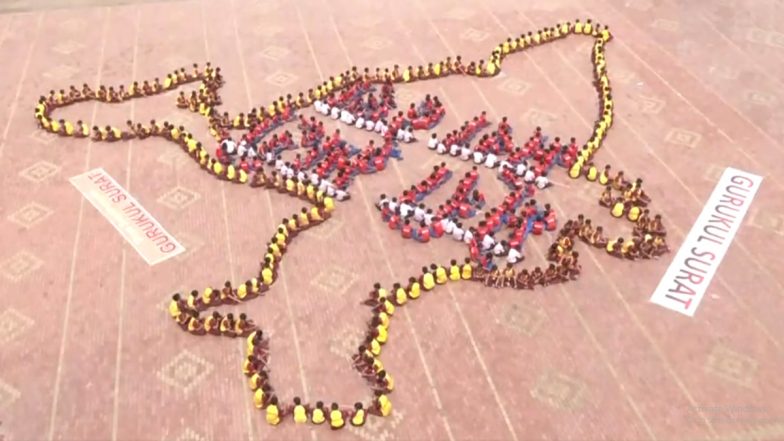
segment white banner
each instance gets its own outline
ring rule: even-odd
[[[762,181],[762,177],[731,168],[726,168],[703,210],[678,251],[673,261],[650,299],[654,303],[674,311],[690,316],[694,315],[708,287],[744,218]]]
[[[69,180],[95,208],[106,218],[143,258],[150,266],[162,262],[183,252],[185,248],[173,237],[123,188],[109,175],[102,168],[98,168],[73,177]]]

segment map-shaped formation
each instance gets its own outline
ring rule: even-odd
[[[185,331],[192,334],[247,338],[247,357],[242,363],[256,408],[265,410],[267,422],[275,426],[285,419],[339,428],[363,425],[368,414],[387,416],[393,410],[389,396],[396,384],[380,358],[396,310],[443,285],[474,281],[490,288],[531,289],[576,279],[580,275],[579,254],[573,249],[578,240],[620,259],[650,259],[668,251],[661,217],[648,212],[649,199],[642,188],[642,179],[631,180],[609,166],[597,167],[592,161],[613,123],[613,102],[604,51],[612,37],[606,26],[602,28],[590,21],[559,24],[502,41],[485,60],[465,62],[459,56],[418,66],[346,70],[305,92],[280,98],[265,106],[234,115],[216,110],[221,105],[220,88],[225,83],[219,67],[193,65],[191,72],[183,68],[153,80],[135,81],[128,87],[70,87],[41,97],[34,114],[41,129],[60,135],[109,142],[157,137],[176,143],[206,172],[219,179],[285,194],[305,202],[301,210],[281,220],[263,252],[259,273],[243,283],[226,283],[174,295],[169,306],[170,317]],[[390,160],[402,160],[401,144],[416,142],[416,133],[437,127],[447,111],[438,98],[430,95],[400,111],[395,98],[395,85],[459,75],[489,78],[498,74],[507,56],[573,35],[594,38],[591,60],[600,107],[593,131],[585,142],[547,137],[539,127],[526,136],[516,133],[505,118],[492,124],[483,112],[444,136],[432,134],[425,144],[435,153],[474,162],[472,170],[458,179],[444,162],[400,195],[382,195],[376,204],[382,221],[404,238],[422,242],[451,239],[465,243],[468,253],[443,264],[424,266],[409,278],[390,287],[373,286],[365,303],[371,308],[371,320],[353,358],[355,368],[369,384],[373,397],[348,406],[335,403],[304,403],[297,397],[287,403],[280,401],[268,376],[269,342],[250,317],[216,312],[218,306],[247,302],[266,295],[278,277],[284,255],[301,233],[329,221],[338,202],[349,199],[352,183],[360,175],[385,171]],[[180,91],[176,106],[203,115],[218,146],[213,154],[184,127],[154,120],[147,124],[128,120],[126,129],[96,126],[54,118],[52,112],[61,107],[90,100],[111,103],[152,96],[198,81],[200,88],[189,96]],[[602,226],[581,215],[560,225],[555,212],[548,204],[540,206],[534,195],[551,187],[549,176],[560,167],[573,179],[583,178],[604,186],[598,201],[613,217],[634,223],[632,238],[609,238]],[[548,249],[549,266],[516,270],[526,238],[557,230],[557,239]],[[328,135],[322,122],[297,112],[312,105],[315,111],[350,126],[378,134],[381,140],[359,148],[343,138],[339,129]],[[478,185],[480,167],[493,168],[509,192],[498,206],[488,209]],[[421,201],[454,178],[458,184],[449,199],[437,207],[429,207]],[[288,131],[272,133],[293,121],[301,133],[298,139]],[[465,228],[463,224],[484,211],[478,225]],[[283,152],[301,149],[291,161],[282,160]],[[244,131],[236,141],[231,130]]]

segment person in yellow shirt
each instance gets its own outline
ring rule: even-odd
[[[237,175],[236,170],[236,169],[232,163],[227,166],[226,177],[229,181],[234,181]]]
[[[383,370],[378,372],[376,380],[377,384],[382,388],[388,392],[392,392],[394,389],[394,382],[392,376]]]
[[[266,419],[267,423],[274,426],[280,424],[280,410],[278,406],[278,399],[276,395],[272,395],[266,408]]]
[[[641,209],[638,205],[633,205],[629,210],[627,216],[628,220],[635,222],[639,219],[641,213]]]
[[[373,310],[376,315],[374,316],[378,317],[380,323],[384,328],[388,329],[390,323],[389,319],[389,315],[384,311],[383,306],[384,305],[377,305]]]
[[[412,67],[410,66],[403,70],[402,76],[403,82],[408,82],[412,79],[411,78]]]
[[[248,182],[249,178],[248,174],[244,169],[240,168],[239,171],[239,175],[238,182],[242,184],[246,184]]]
[[[593,29],[592,20],[588,18],[583,28],[583,34],[586,35],[592,35],[593,33]]]
[[[420,297],[421,293],[421,286],[417,279],[413,277],[410,277],[409,280],[408,290],[408,294],[411,299],[416,299]]]
[[[294,405],[291,411],[295,424],[305,424],[308,420],[307,410],[305,406],[301,404],[301,400],[298,396],[293,398]]]
[[[179,318],[182,313],[182,309],[180,307],[182,300],[180,294],[174,294],[168,308],[171,317],[176,320]]]
[[[614,202],[611,212],[612,216],[618,218],[622,217],[625,213],[625,205],[622,199],[623,198],[618,197]]]
[[[588,165],[588,169],[586,173],[586,177],[588,181],[595,182],[598,177],[599,173],[593,162],[589,162]]]
[[[442,265],[431,264],[430,270],[435,274],[435,280],[437,284],[442,285],[448,281],[448,277],[446,269]]]
[[[461,278],[460,267],[457,263],[457,260],[452,259],[450,263],[449,276],[449,280],[454,281],[459,281]]]
[[[324,423],[326,419],[324,406],[322,401],[318,401],[315,406],[311,412],[311,422],[314,424],[319,425]]]
[[[374,335],[369,335],[366,339],[365,343],[372,355],[376,357],[380,355],[381,351],[381,346],[377,339],[376,339]]]
[[[195,310],[199,310],[201,307],[201,301],[199,297],[199,293],[198,290],[192,290],[187,299],[186,303],[189,309]]]
[[[334,206],[334,201],[332,197],[327,196],[323,198],[324,211],[329,214],[333,211],[334,211],[335,205]]]
[[[216,299],[216,294],[215,290],[210,287],[206,287],[204,291],[202,297],[202,301],[205,306],[208,306],[212,304]]]
[[[312,206],[310,210],[310,220],[315,223],[320,223],[325,220],[324,219],[318,206]]]
[[[464,264],[463,265],[461,269],[461,278],[464,280],[471,280],[473,277],[473,265],[472,267],[470,258],[465,258]]]
[[[604,169],[599,176],[598,181],[601,185],[606,186],[611,180],[612,179],[610,175],[611,171],[611,167],[610,165],[606,165]]]
[[[358,402],[355,404],[353,414],[350,421],[351,425],[356,427],[360,427],[364,425],[366,418],[365,408],[364,410],[362,403]]]
[[[256,373],[255,368],[255,358],[253,355],[249,355],[243,362],[242,367],[243,374],[249,377]]]
[[[583,23],[581,23],[579,19],[576,19],[573,29],[574,33],[577,34],[582,34],[583,32]]]
[[[63,120],[59,120],[52,119],[50,123],[50,125],[49,129],[51,132],[59,134],[62,127],[61,125]]]
[[[306,227],[310,225],[310,220],[308,216],[308,209],[304,207],[303,207],[297,217],[299,226],[302,227]]]
[[[623,245],[624,240],[622,237],[615,240],[608,241],[606,247],[606,251],[611,255],[615,256],[619,256]]]
[[[422,283],[422,287],[427,291],[432,290],[435,286],[435,279],[432,273],[428,271],[428,267],[423,267],[422,270],[423,274],[421,278]]]
[[[216,161],[215,161],[213,165],[212,170],[215,175],[219,177],[222,177],[224,172],[224,167],[220,162]]]
[[[220,322],[222,318],[219,312],[214,311],[212,315],[208,316],[204,321],[204,328],[207,333],[215,335],[219,333],[218,327]]]
[[[371,326],[374,330],[375,339],[382,345],[386,343],[388,339],[388,333],[386,329],[382,324],[378,316],[374,316],[371,322]]]
[[[573,164],[570,168],[569,173],[570,178],[575,179],[579,178],[582,172],[582,167],[583,165],[582,158],[578,158]]]
[[[375,399],[374,408],[375,412],[381,416],[387,416],[391,413],[392,409],[392,405],[386,394],[383,393],[383,391],[375,391],[376,396]]]
[[[264,266],[261,272],[262,280],[262,284],[268,287],[274,282],[274,274],[270,266]]]
[[[342,411],[340,409],[338,404],[333,402],[331,406],[330,415],[330,428],[333,430],[337,430],[343,428],[345,424],[344,416]]]
[[[395,296],[395,302],[397,306],[402,306],[408,301],[408,296],[406,290],[402,287],[400,283],[395,283],[393,286],[393,292]]]
[[[203,324],[201,320],[197,311],[190,311],[190,316],[187,323],[187,329],[189,333],[196,335],[203,335],[207,332],[204,329]]]
[[[74,128],[73,124],[69,121],[64,121],[63,124],[63,133],[67,136],[73,136],[75,131]]]
[[[253,398],[254,406],[258,409],[263,409],[266,403],[267,398],[269,397],[270,389],[269,385],[263,385],[265,386],[255,389]]]
[[[609,29],[607,25],[604,25],[603,29],[601,30],[600,35],[602,39],[605,43],[609,41],[612,37],[610,33]]]

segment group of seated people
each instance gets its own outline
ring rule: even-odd
[[[547,268],[516,274],[511,265],[523,259],[519,250],[526,235],[556,230],[555,213],[546,205],[542,208],[531,198],[535,190],[548,187],[547,173],[554,164],[568,167],[573,178],[590,171],[585,168],[612,123],[612,102],[602,46],[611,38],[607,28],[577,21],[507,39],[484,61],[463,64],[460,56],[423,66],[359,72],[356,66],[295,97],[288,95],[270,104],[233,117],[214,108],[222,103],[218,91],[224,82],[219,68],[193,66],[192,73],[180,68],[163,79],[114,88],[60,90],[40,99],[34,113],[40,126],[51,133],[108,141],[159,136],[180,144],[202,167],[223,180],[271,188],[316,204],[282,221],[268,244],[259,275],[234,288],[229,281],[219,290],[209,287],[201,294],[194,290],[185,298],[176,293],[169,306],[170,316],[185,330],[196,335],[218,335],[247,338],[247,355],[242,371],[248,376],[255,406],[266,411],[266,420],[274,426],[290,415],[296,423],[326,423],[334,429],[365,423],[366,412],[386,416],[392,411],[388,396],[395,384],[379,358],[382,346],[387,342],[389,322],[396,308],[449,281],[478,280],[489,286],[527,288],[575,278],[581,271],[571,244],[576,237],[624,256],[631,249],[621,238],[612,242],[601,236],[601,227],[592,230],[589,220],[567,221],[550,256],[554,262]],[[495,132],[483,136],[473,148],[470,142],[487,123],[484,112],[439,142],[436,136],[431,149],[493,168],[498,166],[501,179],[513,189],[500,205],[489,210],[477,227],[463,229],[457,218],[470,219],[484,204],[484,195],[476,190],[476,167],[461,180],[454,195],[434,213],[419,202],[452,175],[442,163],[427,180],[403,193],[398,201],[383,197],[379,206],[387,223],[397,216],[396,227],[403,229],[411,218],[428,228],[411,236],[420,238],[447,234],[468,244],[471,256],[461,263],[453,259],[448,266],[433,264],[404,284],[394,283],[390,294],[377,283],[369,301],[373,313],[364,342],[353,358],[356,369],[371,383],[375,395],[371,404],[358,403],[347,409],[333,402],[328,408],[320,401],[312,406],[295,397],[290,405],[281,404],[269,382],[268,362],[269,346],[260,329],[244,314],[223,316],[217,312],[201,316],[210,307],[241,302],[264,294],[277,278],[280,261],[295,235],[328,219],[336,200],[348,199],[347,189],[354,175],[383,170],[389,157],[401,157],[396,143],[414,141],[413,130],[433,128],[444,116],[444,108],[436,96],[388,118],[395,105],[393,84],[459,74],[490,76],[498,73],[504,56],[572,33],[596,36],[593,57],[597,88],[601,90],[600,117],[591,140],[579,151],[574,139],[566,146],[557,138],[549,144],[538,128],[525,145],[515,146],[505,117]],[[177,97],[177,106],[208,117],[211,134],[220,144],[213,155],[182,126],[152,121],[148,127],[128,120],[126,131],[112,126],[101,127],[52,119],[49,114],[56,108],[91,99],[110,103],[166,92],[188,82],[202,80],[198,91]],[[301,143],[309,152],[284,162],[281,153],[297,145],[289,131],[266,138],[273,130],[298,117],[295,111],[313,104],[317,111],[349,124],[377,132],[385,139],[381,147],[370,144],[361,150],[342,141],[339,132],[327,137],[322,123],[299,116]],[[642,248],[649,243],[651,256],[666,250],[660,216],[649,218],[647,209],[637,214],[634,235],[640,257],[646,255]],[[611,190],[622,192],[624,204],[644,207],[640,184],[623,183]],[[508,241],[496,241],[494,236],[504,225],[513,229]],[[236,144],[229,135],[229,129],[249,130]],[[502,271],[491,261],[497,256],[507,257],[507,267]],[[378,99],[371,84],[382,85]],[[632,219],[631,206],[621,214]],[[610,198],[615,216],[616,199]],[[264,166],[275,169],[267,176]]]

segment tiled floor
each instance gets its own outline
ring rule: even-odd
[[[782,79],[784,37],[775,26],[776,1],[690,2],[635,0],[548,1],[535,8],[512,0],[465,3],[413,0],[390,3],[315,0],[301,1],[189,1],[61,9],[24,7],[32,12],[0,15],[0,234],[0,437],[5,441],[50,440],[461,439],[657,439],[784,439],[783,361],[784,255],[777,249],[784,244]],[[459,53],[466,59],[479,59],[506,36],[586,15],[610,26],[616,36],[606,49],[617,109],[616,123],[597,159],[644,178],[657,210],[665,214],[672,248],[678,248],[724,167],[733,166],[766,177],[753,206],[695,318],[688,319],[647,302],[670,259],[639,263],[621,262],[582,248],[584,277],[574,283],[531,292],[491,291],[459,285],[423,298],[396,317],[383,362],[396,377],[393,417],[340,433],[284,425],[271,429],[255,409],[240,369],[242,342],[187,336],[168,320],[164,309],[171,292],[244,278],[256,270],[262,246],[277,220],[295,211],[301,204],[279,195],[221,183],[204,174],[169,143],[150,141],[102,145],[48,136],[36,129],[31,113],[38,96],[71,84],[122,84],[161,76],[176,67],[209,60],[225,72],[224,107],[234,113],[302,89],[349,66],[408,65]],[[403,241],[386,229],[369,206],[381,192],[394,193],[424,176],[435,160],[420,143],[404,147],[406,159],[384,174],[361,178],[349,203],[341,204],[330,223],[301,237],[286,258],[281,279],[266,299],[248,304],[247,311],[272,338],[272,376],[282,396],[353,402],[369,393],[346,359],[358,341],[367,310],[358,304],[376,280],[386,284],[405,278],[429,261],[444,261],[465,250],[451,244],[424,246]],[[541,124],[549,134],[583,137],[590,131],[597,101],[590,83],[589,44],[566,39],[505,61],[503,74],[493,79],[424,82],[398,88],[402,103],[436,93],[448,107],[441,133],[484,109],[494,121],[507,114],[520,134]],[[189,249],[180,257],[150,268],[69,184],[68,177],[103,166]],[[86,104],[62,111],[65,117],[121,125],[129,118],[178,120],[206,140],[204,121],[175,108],[173,94],[116,106]],[[563,176],[546,198],[563,214],[602,217],[588,188]],[[537,263],[549,242],[547,238],[531,242],[527,259]],[[497,201],[501,191],[490,173],[482,176],[482,188]],[[349,130],[346,135],[360,145],[367,137]]]

